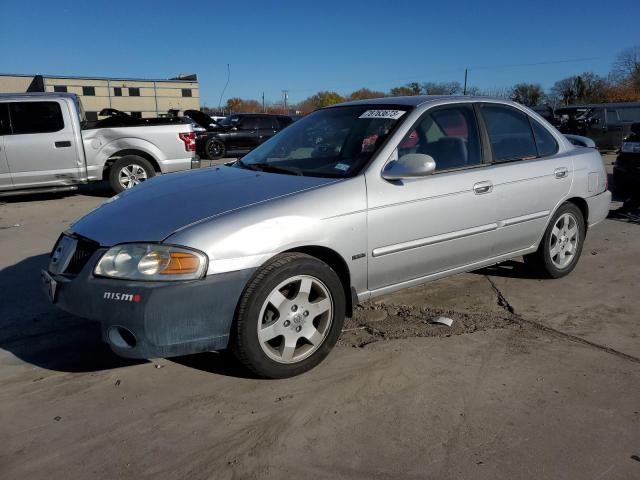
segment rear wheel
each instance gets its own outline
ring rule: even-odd
[[[575,267],[582,251],[585,234],[585,223],[582,213],[578,207],[572,203],[564,203],[556,212],[545,233],[537,251],[524,257],[526,263],[544,276],[551,278],[560,278],[569,274]]]
[[[336,273],[325,263],[313,257],[298,253],[290,253],[279,256],[260,270],[248,284],[240,300],[232,333],[231,348],[235,355],[246,367],[259,376],[267,378],[285,378],[305,372],[320,363],[333,348],[341,332],[345,314],[345,300],[344,289]]]
[[[225,156],[226,150],[225,144],[221,141],[217,139],[209,139],[205,145],[205,150],[208,158],[212,160],[220,159]]]
[[[118,193],[131,188],[147,180],[155,175],[155,170],[148,160],[136,155],[127,155],[116,161],[109,169],[109,182],[113,190]]]

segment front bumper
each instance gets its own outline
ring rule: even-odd
[[[247,282],[255,270],[251,269],[208,276],[201,280],[178,282],[139,282],[95,277],[92,272],[96,263],[106,250],[101,248],[95,252],[77,276],[48,274],[55,283],[54,303],[62,309],[75,315],[100,322],[103,340],[108,343],[115,353],[124,357],[139,358],[169,357],[226,348],[237,302]],[[49,291],[50,286],[45,284],[45,288]]]

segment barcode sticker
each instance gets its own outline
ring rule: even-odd
[[[368,110],[361,114],[359,118],[375,118],[392,119],[396,120],[400,118],[406,111],[400,110]]]

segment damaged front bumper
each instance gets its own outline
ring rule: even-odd
[[[103,340],[108,343],[115,353],[124,357],[139,358],[168,357],[226,348],[237,302],[245,285],[253,273],[252,269],[213,275],[197,280],[178,282],[147,282],[120,280],[95,277],[93,273],[94,266],[107,249],[99,248],[76,275],[54,274],[49,271],[42,271],[42,287],[51,301],[60,308],[75,315],[100,322]]]

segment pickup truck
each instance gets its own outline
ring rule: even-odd
[[[86,121],[80,100],[75,94],[61,93],[29,93],[25,94],[0,94],[0,196],[29,192],[46,192],[76,189],[78,184],[107,180],[115,192],[120,192],[158,174],[191,169],[199,167],[199,160],[195,153],[195,134],[191,125],[180,119],[136,119],[116,110],[109,109],[107,118],[93,122]]]

